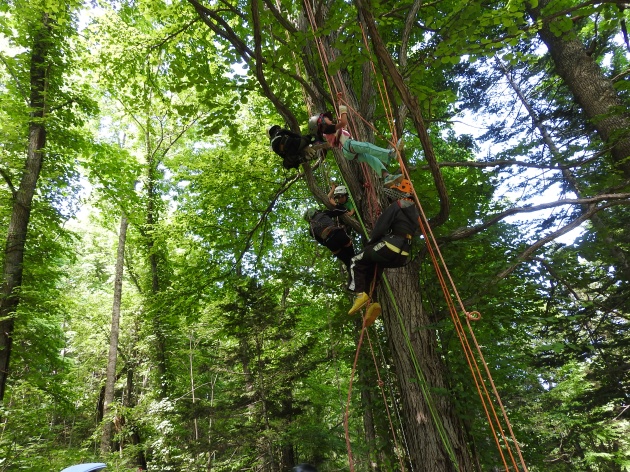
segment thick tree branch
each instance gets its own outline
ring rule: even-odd
[[[512,208],[493,216],[481,224],[468,228],[461,228],[444,238],[440,238],[440,242],[454,241],[464,239],[480,232],[495,224],[509,216],[521,213],[530,213],[565,205],[591,205],[602,201],[611,200],[610,204],[599,207],[594,212],[590,208],[585,214],[593,215],[598,211],[609,206],[621,204],[630,204],[630,193],[625,193],[621,194],[604,194],[589,198],[563,199],[538,205],[523,207]],[[580,222],[584,221],[580,216]]]
[[[549,242],[556,239],[561,236],[578,227],[584,222],[589,219],[595,214],[600,211],[613,206],[623,204],[630,204],[630,201],[627,200],[623,201],[612,201],[600,206],[593,205],[590,209],[568,224],[558,230],[547,235],[531,245],[517,257],[515,262],[506,269],[495,276],[495,282],[497,282],[511,274],[518,266],[522,261],[529,259],[534,252]]]
[[[239,53],[245,62],[251,65],[251,61],[255,54],[238,36],[226,22],[214,11],[204,6],[197,0],[188,0],[193,6],[205,24],[219,36],[230,42]]]
[[[358,9],[363,16],[377,57],[385,75],[390,76],[403,101],[407,107],[414,123],[416,129],[440,199],[440,210],[437,216],[429,220],[431,226],[439,226],[448,220],[450,209],[450,204],[444,180],[437,162],[417,97],[413,95],[407,86],[402,75],[398,70],[379,33],[369,5],[369,0],[355,0]]]
[[[247,45],[217,13],[201,4],[198,0],[188,0],[193,6],[205,24],[218,35],[228,41],[236,50],[247,64],[252,65],[263,92],[266,97],[272,102],[291,130],[299,133],[299,125],[294,115],[289,109],[271,90],[264,76],[262,65],[269,65],[274,70],[298,82],[310,96],[316,95],[311,86],[303,78],[280,67],[276,66],[274,62],[269,62],[263,57],[261,47],[262,39],[259,16],[258,3],[250,2],[255,40],[255,48],[254,52]],[[242,17],[239,11],[238,16]]]
[[[297,132],[300,128],[295,116],[288,108],[272,91],[265,77],[263,69],[262,44],[262,38],[259,14],[259,5],[258,0],[251,0],[250,5],[252,13],[252,20],[255,48],[255,73],[265,95],[273,104],[285,121],[293,131]]]
[[[596,60],[586,51],[582,42],[574,31],[568,31],[559,37],[554,32],[548,16],[542,17],[543,12],[547,16],[547,8],[558,5],[550,0],[540,0],[536,6],[532,4],[526,6],[529,15],[537,22],[539,36],[545,44],[553,61],[556,72],[566,85],[603,142],[611,147],[611,159],[616,168],[625,174],[626,178],[630,177],[630,136],[628,132],[630,125],[630,117],[621,98],[610,80],[605,76]]]
[[[599,156],[594,156],[582,161],[576,162],[569,164],[539,164],[530,162],[514,160],[480,161],[467,161],[455,162],[443,161],[436,163],[440,168],[445,167],[458,167],[481,168],[502,167],[515,166],[531,168],[555,170],[561,171],[585,165],[597,159]],[[419,166],[419,169],[425,170],[429,169],[429,165]]]
[[[414,0],[412,7],[410,8],[405,17],[405,21],[404,28],[401,35],[400,57],[401,63],[401,67],[406,67],[407,59],[408,56],[407,53],[409,45],[409,41],[412,30],[414,29],[416,16],[420,8],[423,4],[422,0]]]
[[[298,31],[296,27],[289,21],[287,19],[276,7],[270,0],[263,0],[264,5],[265,4],[279,24],[281,24],[285,30],[292,34]]]
[[[544,22],[549,22],[556,18],[565,16],[570,13],[581,9],[587,7],[600,5],[607,4],[614,4],[625,8],[629,6],[627,0],[588,0],[588,1],[575,5],[547,16],[540,18]]]

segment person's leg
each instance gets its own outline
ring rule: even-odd
[[[371,247],[368,247],[361,252],[357,254],[351,259],[350,269],[350,282],[347,289],[356,293],[364,293],[368,288],[368,282],[369,275],[373,270],[373,263],[369,254]]]
[[[353,258],[355,254],[352,246],[348,246],[350,247],[344,247],[341,249],[339,251],[336,255],[336,257],[342,261],[349,270],[350,267],[352,258]]]
[[[385,266],[381,264],[390,262],[396,258],[397,254],[388,249],[384,243],[380,242],[366,247],[363,251],[354,256],[351,260],[350,269],[350,279],[349,290],[359,293],[364,292],[369,293],[372,288],[372,282],[379,279]]]
[[[405,255],[391,251],[389,248],[382,249],[380,252],[383,253],[387,252],[386,256],[389,256],[389,259],[378,264],[384,268],[398,268],[403,266],[407,264],[408,260],[408,254],[409,248],[407,245],[403,250],[408,253]],[[380,255],[385,255],[384,253]]]
[[[347,234],[343,229],[338,229],[330,236],[326,242],[326,247],[328,247],[338,259],[342,261],[349,270],[352,257],[355,255],[351,240]]]
[[[388,175],[388,172],[382,162],[375,157],[367,154],[355,154],[348,151],[345,145],[342,149],[344,157],[348,160],[352,160],[356,159],[361,162],[364,162],[370,166],[379,176],[384,177]]]
[[[391,149],[385,149],[368,142],[359,141],[352,139],[348,139],[344,144],[344,146],[349,152],[360,155],[369,155],[372,159],[376,158],[381,162],[386,165],[390,164],[396,158],[395,150]]]
[[[352,140],[347,140],[343,145],[342,150],[345,158],[349,160],[357,159],[359,162],[363,162],[367,164],[379,175],[384,179],[384,187],[390,187],[400,182],[403,178],[403,174],[390,174],[379,158],[369,153],[356,153],[356,150],[361,148],[370,147],[383,151],[390,152],[369,143],[365,143]],[[388,159],[385,163],[385,164],[390,163]]]

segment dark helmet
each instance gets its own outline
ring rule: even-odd
[[[330,112],[326,112],[311,116],[308,122],[308,127],[309,133],[315,135],[319,135],[320,133],[321,126],[325,117],[329,118],[332,122],[334,119]]]
[[[267,130],[267,134],[269,138],[269,139],[273,139],[278,131],[280,131],[281,127],[278,125],[271,125]]]
[[[316,468],[313,466],[307,463],[303,463],[298,465],[293,468],[293,472],[318,472]]]

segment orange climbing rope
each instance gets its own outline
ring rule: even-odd
[[[486,382],[490,385],[492,392],[500,410],[521,465],[524,471],[528,470],[524,461],[518,442],[515,437],[508,417],[470,322],[482,318],[478,311],[467,312],[444,260],[412,183],[413,198],[420,211],[418,223],[424,237],[457,334],[461,344],[497,447],[506,470],[511,470],[502,448],[506,448],[514,469],[518,471],[518,466],[508,439],[504,431]],[[393,140],[390,144],[396,151],[399,163],[405,178],[411,182],[409,175],[396,144],[397,139],[393,116],[393,112],[383,79],[382,84],[377,80],[379,91]],[[324,73],[330,89],[338,90],[328,74],[328,60],[325,48],[315,33],[317,28],[313,12],[309,3],[305,2],[306,8],[322,63]],[[350,110],[376,132],[378,132],[373,125],[362,118],[344,99],[343,101]],[[455,300],[463,313],[472,345],[458,313]],[[350,470],[354,471],[348,432],[346,436],[350,461]],[[355,359],[355,365],[365,329],[363,325]],[[362,26],[363,39],[368,52],[370,46]],[[338,71],[340,84],[344,88],[344,83]],[[374,64],[371,60],[373,72],[377,76]],[[349,390],[348,397],[348,406],[351,393]],[[349,412],[346,406],[346,417]],[[498,439],[502,439],[503,447]]]
[[[461,343],[479,395],[502,460],[507,471],[509,468],[495,428],[495,423],[515,470],[519,470],[510,443],[505,435],[482,373],[459,316],[450,289],[454,295],[465,317],[467,328],[492,390],[495,399],[498,404],[521,465],[524,471],[528,470],[522,455],[519,445],[489,369],[475,335],[470,321],[477,321],[482,317],[478,311],[468,312],[463,303],[441,253],[438,245],[416,193],[407,170],[402,160],[399,150],[395,147],[403,176],[411,183],[413,198],[419,209],[420,215],[418,222],[426,242],[439,281],[457,333]],[[395,136],[395,127],[393,123],[393,114],[391,110],[391,103],[387,95],[386,87],[378,85],[392,135]],[[365,47],[369,50],[369,44],[364,30],[361,25]],[[371,60],[372,70],[376,77],[376,68]]]
[[[317,27],[314,13],[308,0],[305,3],[314,38],[315,43],[317,47],[328,88],[332,92],[336,95],[341,92],[337,87],[337,83],[333,80],[328,73],[330,62],[324,46],[321,40],[317,37],[316,33]],[[380,208],[376,194],[373,190],[373,183],[365,163],[360,163],[364,179],[364,186],[367,190],[366,194],[370,197],[368,201],[368,206],[370,215],[370,219],[373,224],[380,213]],[[347,93],[344,82],[339,71],[337,73],[337,80],[340,86],[343,90],[342,93]],[[353,136],[356,136],[356,127],[352,119],[349,122]],[[337,104],[333,99],[333,106],[338,115]],[[358,113],[355,115],[361,117]]]

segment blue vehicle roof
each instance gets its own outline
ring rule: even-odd
[[[94,472],[103,470],[106,466],[106,463],[86,463],[84,464],[80,464],[71,466],[64,469],[60,472]]]

